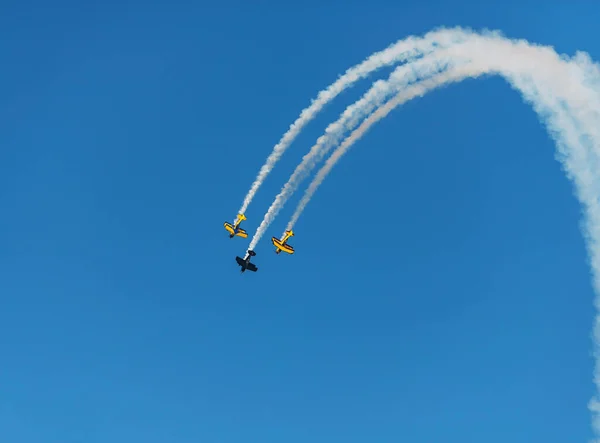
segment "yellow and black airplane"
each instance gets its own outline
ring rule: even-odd
[[[248,236],[247,232],[243,229],[239,227],[240,223],[244,220],[246,220],[245,214],[238,214],[237,218],[233,225],[227,222],[224,223],[225,229],[230,233],[229,238],[232,238],[237,235],[243,238],[247,238]]]
[[[295,236],[292,230],[287,230],[281,240],[280,240],[275,237],[272,237],[272,242],[276,248],[275,252],[278,254],[282,251],[290,254],[294,254],[294,248],[290,245],[286,243],[289,237]]]

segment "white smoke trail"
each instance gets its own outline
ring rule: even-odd
[[[570,64],[559,59],[557,55],[547,54],[547,48],[530,46],[516,51],[506,45],[507,41],[488,41],[486,45],[477,44],[479,50],[473,50],[475,46],[468,44],[460,44],[454,52],[464,59],[466,48],[471,58],[471,63],[461,68],[449,70],[431,79],[423,81],[400,93],[363,122],[336,150],[317,174],[309,186],[285,229],[292,229],[304,209],[326,176],[337,162],[354,143],[360,139],[373,124],[383,118],[396,107],[413,98],[423,95],[430,90],[469,77],[473,78],[488,73],[497,72],[505,76],[516,87],[528,81],[528,87],[517,88],[525,95],[539,86],[546,86],[545,93],[555,97],[558,83],[566,98],[554,102],[552,108],[555,113],[562,106],[571,104],[569,111],[575,119],[575,124],[583,121],[587,123],[578,137],[590,137],[596,143],[593,147],[596,153],[585,157],[588,165],[598,167],[598,152],[596,148],[600,142],[600,130],[590,122],[598,119],[600,114],[600,105],[596,108],[590,108],[589,103],[600,103],[600,98],[596,90],[580,86],[586,81],[600,81],[600,72],[596,65],[588,65],[594,69],[580,70],[581,64]],[[543,57],[537,57],[536,61],[556,62],[561,63],[561,69],[555,71],[559,76],[548,78],[547,73],[530,70],[521,63],[530,60],[530,50],[537,52],[542,51]],[[595,182],[596,187],[600,189],[600,175],[594,178],[587,174],[586,180]],[[585,56],[578,55],[579,62],[586,62]],[[424,71],[419,75],[426,78],[431,72]],[[534,74],[536,81],[526,80]],[[453,51],[440,51],[446,56]],[[557,78],[567,80],[561,83],[556,81]],[[551,80],[555,83],[553,88],[549,84]],[[416,66],[419,62],[413,62],[410,66]],[[559,153],[564,155],[564,150],[560,148]],[[430,58],[436,58],[436,52]],[[574,65],[580,69],[572,69]],[[570,172],[568,178],[573,178]],[[542,99],[538,99],[534,105]]]
[[[457,44],[447,49],[439,49],[432,54],[406,65],[396,68],[387,81],[377,80],[364,96],[345,110],[337,121],[328,126],[324,135],[320,137],[303,158],[269,208],[251,241],[249,248],[254,248],[268,227],[300,184],[316,165],[341,138],[345,132],[353,129],[361,119],[370,113],[384,102],[388,96],[396,90],[401,89],[414,82],[426,75],[432,75],[445,69],[451,64],[457,65],[466,55],[480,47],[482,38],[488,38],[472,34],[467,42]],[[497,32],[489,35],[497,37]]]
[[[318,172],[313,180],[310,184],[287,225],[285,230],[291,230],[294,226],[310,200],[327,175],[333,167],[352,145],[358,141],[370,128],[374,124],[378,121],[386,117],[392,110],[410,100],[424,95],[431,90],[448,84],[462,80],[470,74],[474,76],[478,73],[473,72],[472,66],[468,66],[464,68],[454,68],[428,79],[422,81],[411,86],[399,93],[365,120],[357,129],[353,131],[335,151]]]
[[[473,35],[472,31],[460,28],[435,30],[421,37],[411,36],[396,43],[381,51],[374,53],[361,63],[349,69],[332,84],[324,90],[319,92],[316,99],[312,101],[311,105],[303,110],[300,115],[274,147],[251,186],[238,213],[245,213],[255,194],[277,162],[305,125],[313,119],[324,106],[347,88],[381,68],[417,58],[431,52],[437,48],[450,46],[454,43],[467,39]]]
[[[253,249],[276,216],[300,184],[317,164],[342,137],[346,131],[352,130],[363,118],[383,103],[387,97],[396,90],[404,87],[418,80],[417,74],[426,70],[431,74],[441,71],[448,67],[444,62],[451,59],[447,53],[445,58],[440,56],[427,56],[411,64],[398,67],[390,76],[388,81],[379,80],[364,94],[362,98],[351,105],[344,111],[338,120],[327,127],[324,135],[320,137],[303,158],[270,206],[251,241],[249,248]],[[458,56],[455,56],[455,63],[458,63]]]
[[[600,311],[600,176],[598,167],[600,158],[600,68],[590,60],[586,54],[579,53],[571,60],[561,58],[550,48],[529,46],[525,41],[517,43],[506,40],[493,39],[469,55],[474,64],[447,73],[446,82],[459,81],[462,77],[472,77],[487,73],[498,73],[505,77],[514,88],[520,91],[544,122],[557,147],[558,157],[567,175],[575,183],[575,192],[584,209],[583,232],[586,240],[596,295],[595,302],[596,309]],[[424,81],[401,93],[377,111],[352,133],[332,155],[309,186],[286,229],[291,229],[313,194],[335,164],[348,149],[377,121],[384,117],[394,108],[413,96],[419,96],[432,89],[443,84],[445,73]],[[592,415],[592,426],[599,443],[600,436],[600,312],[596,313],[593,331],[593,348],[595,360],[594,377],[596,392],[588,405]],[[474,68],[472,74],[467,73],[470,67]]]
[[[491,40],[501,40],[499,33],[487,33],[483,35],[472,33],[467,34],[461,31],[456,38],[446,38],[446,42],[453,42],[453,44],[440,46],[430,54],[408,64],[399,67],[392,73],[387,81],[376,81],[363,97],[345,110],[337,121],[329,125],[323,135],[303,158],[269,208],[252,239],[249,248],[253,249],[260,240],[266,230],[302,181],[333,146],[340,141],[345,132],[353,129],[360,120],[382,104],[385,99],[396,90],[403,88],[421,77],[433,74],[447,68],[449,64],[457,64],[462,60],[470,60],[468,55],[485,47],[485,43]],[[513,49],[518,49],[521,42],[513,43]],[[406,39],[411,41],[413,37]]]

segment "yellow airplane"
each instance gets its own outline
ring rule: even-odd
[[[237,235],[243,238],[247,238],[248,236],[247,232],[243,229],[239,227],[240,223],[244,220],[246,220],[245,214],[238,214],[237,218],[233,225],[227,222],[224,223],[225,229],[230,233],[229,238],[232,238]]]
[[[272,237],[272,242],[276,248],[275,252],[278,254],[283,251],[289,254],[294,254],[294,248],[290,245],[286,243],[288,239],[294,235],[293,230],[289,230],[285,232],[285,233],[282,239],[280,240],[275,237]]]

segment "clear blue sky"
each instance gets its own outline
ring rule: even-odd
[[[554,155],[554,146],[533,111],[500,78],[466,81],[407,104],[371,130],[335,168],[296,225],[295,256],[276,256],[268,238],[281,233],[300,195],[294,197],[257,247],[258,272],[241,275],[233,257],[243,254],[249,241],[228,238],[222,223],[233,218],[260,166],[279,138],[315,94],[352,65],[401,38],[444,25],[498,28],[510,36],[550,45],[570,54],[581,48],[600,61],[597,27],[600,5],[548,1],[403,3],[384,1],[306,2],[197,2],[52,2],[4,2],[0,20],[0,298],[0,441],[10,443],[195,443],[524,442],[583,442],[591,436],[587,403],[593,392],[590,330],[594,313],[585,246],[579,228],[581,209]],[[328,124],[369,86],[369,79],[347,92],[310,124],[271,175],[248,210],[245,226],[251,234],[296,163]]]

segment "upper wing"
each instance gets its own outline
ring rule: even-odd
[[[294,252],[294,248],[288,244],[285,244],[275,237],[272,237],[272,242],[275,247],[289,254],[293,254]]]
[[[234,234],[234,230],[231,224],[227,222],[225,222],[224,225],[225,229],[231,234]]]
[[[239,228],[238,227],[236,235],[241,237],[243,238],[247,238],[248,236],[247,232],[243,229]]]
[[[293,254],[294,252],[294,248],[291,246],[287,244],[283,245],[282,244],[279,248],[283,251],[289,254]]]
[[[248,270],[255,272],[259,269],[252,263],[248,263],[247,267],[247,271]]]

